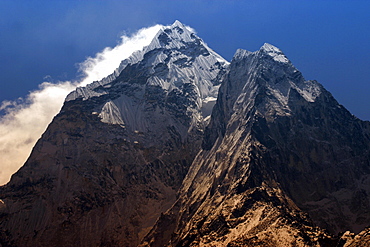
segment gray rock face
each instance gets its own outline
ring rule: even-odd
[[[0,211],[1,244],[20,246],[136,246],[154,224],[160,213],[166,211],[175,200],[176,193],[191,163],[200,148],[204,125],[203,101],[206,105],[211,101],[215,102],[219,85],[219,76],[223,74],[228,63],[204,44],[190,29],[176,21],[172,26],[165,27],[156,35],[151,44],[122,62],[121,66],[110,76],[99,82],[95,82],[84,88],[79,88],[68,96],[62,110],[54,119],[34,148],[32,153],[25,165],[12,177],[10,183],[0,189],[1,206]]]
[[[179,198],[174,206],[160,218],[157,224],[143,242],[143,246],[279,246],[337,246],[338,241],[335,237],[314,226],[317,225],[333,234],[347,230],[358,232],[370,223],[368,210],[369,200],[370,124],[354,117],[331,96],[321,85],[314,81],[305,81],[302,75],[278,49],[266,43],[259,51],[253,53],[241,50],[236,53],[220,89],[218,100],[213,110],[210,123],[206,130],[202,149],[193,162],[180,190]]]

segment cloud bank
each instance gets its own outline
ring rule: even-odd
[[[39,89],[32,92],[23,99],[15,101],[3,101],[0,106],[0,110],[6,112],[0,119],[0,185],[7,183],[12,175],[22,166],[30,154],[33,147],[55,115],[59,112],[68,93],[80,86],[84,86],[96,80],[100,80],[113,72],[119,65],[122,60],[130,56],[134,51],[139,50],[148,45],[155,35],[163,26],[156,25],[151,27],[141,29],[136,33],[130,36],[123,35],[118,45],[113,48],[107,47],[93,57],[88,57],[83,63],[79,64],[80,70],[83,76],[79,81],[67,81],[55,83],[45,82],[39,85]]]

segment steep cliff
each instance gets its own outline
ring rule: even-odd
[[[193,162],[180,190],[179,198],[174,206],[160,218],[156,225],[144,241],[142,245],[161,246],[300,246],[337,246],[338,240],[334,236],[339,232],[349,230],[358,232],[370,223],[369,207],[370,139],[370,124],[354,117],[342,106],[316,81],[306,81],[301,74],[278,48],[266,43],[259,51],[253,52],[238,50],[223,81],[217,102],[213,110],[210,123],[206,130],[202,149]]]

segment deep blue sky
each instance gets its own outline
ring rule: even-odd
[[[124,32],[129,34],[141,28],[157,24],[171,24],[177,19],[195,29],[200,37],[213,49],[230,61],[237,47],[252,51],[256,50],[266,42],[270,43],[280,48],[303,74],[306,79],[316,79],[328,89],[340,103],[361,119],[370,120],[370,1],[351,0],[345,1],[308,0],[238,1],[190,1],[161,1],[157,0],[147,1],[140,0],[132,1],[76,1],[0,0],[0,102],[26,96],[29,91],[34,89],[49,76],[51,81],[71,80],[77,77],[77,64],[108,46],[115,46]]]

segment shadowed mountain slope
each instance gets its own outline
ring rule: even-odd
[[[316,81],[306,81],[301,74],[278,48],[266,44],[254,53],[238,49],[223,80],[218,99],[212,113],[211,121],[205,132],[202,148],[193,162],[180,190],[179,198],[174,206],[160,218],[156,225],[144,241],[142,245],[163,246],[337,246],[337,239],[333,236],[340,232],[347,230],[358,232],[370,223],[369,207],[370,127],[369,123],[357,119],[342,106]]]

